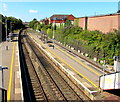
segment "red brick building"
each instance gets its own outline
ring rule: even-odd
[[[98,30],[103,32],[104,33],[112,32],[112,31],[116,30],[120,30],[120,13],[118,13],[114,14],[102,15],[97,16],[85,17],[77,18],[78,20],[78,26],[84,28],[82,29],[87,29],[93,31],[94,30]],[[76,20],[75,21],[76,23]]]
[[[59,15],[55,14],[57,15],[52,15],[49,19],[49,24],[52,23],[54,23],[55,21],[56,25],[60,25],[61,23],[65,23],[67,21],[65,20],[70,20],[73,25],[75,17],[71,14],[69,15]]]
[[[49,24],[49,20],[47,18],[45,19],[40,20],[40,23],[43,24],[48,25]]]

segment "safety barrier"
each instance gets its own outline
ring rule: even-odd
[[[7,90],[2,88],[0,88],[0,102],[7,102]]]

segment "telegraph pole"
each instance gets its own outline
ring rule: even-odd
[[[6,20],[6,44],[7,44],[7,19]],[[6,46],[6,50],[8,50],[8,45],[7,45]]]
[[[7,40],[7,18],[6,20],[6,42]]]
[[[103,87],[102,91],[103,93],[104,88],[105,76],[105,72],[106,62],[105,57],[105,53],[104,51],[104,56],[103,69],[103,81],[102,86],[103,84],[102,89]]]
[[[55,24],[55,20],[53,23],[53,37],[52,35],[53,43],[53,50],[54,48],[54,34]]]

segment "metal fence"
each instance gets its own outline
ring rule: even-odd
[[[102,56],[103,54],[101,50],[100,49],[97,51],[93,50],[95,49],[91,47],[79,40],[80,41],[76,40],[72,40],[66,41],[68,40],[64,41],[66,40],[59,40],[58,38],[55,40],[59,41],[65,45],[67,45],[74,48],[76,51],[80,50],[80,52],[85,54],[86,53],[90,56],[88,57],[94,58],[95,57],[99,59],[104,57]]]
[[[86,53],[90,56],[88,57],[94,58],[95,57],[99,59],[103,58],[104,56],[102,55],[104,55],[100,49],[97,51],[96,51],[91,47],[82,42],[83,41],[77,40],[72,40],[74,39],[69,40],[61,39],[61,36],[56,36],[57,34],[55,36],[55,40],[60,42],[64,44],[65,45],[67,45],[73,47],[76,51],[80,50],[81,53]],[[48,37],[46,33],[47,32],[42,32],[40,33],[41,37],[41,40],[44,41],[48,39]]]

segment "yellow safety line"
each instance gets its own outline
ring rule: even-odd
[[[81,76],[89,82],[95,87],[98,88],[98,86],[96,85],[91,81],[87,78],[74,68],[67,63],[62,59],[59,57],[54,53],[50,50],[46,48],[46,50],[47,50],[57,57],[59,59],[68,66]],[[44,46],[40,41],[36,40],[37,39],[32,36],[34,40],[35,40],[43,46]]]
[[[13,70],[14,58],[14,54],[15,50],[14,52],[15,46],[16,43],[14,43],[12,53],[12,58],[10,68],[10,73],[9,82],[7,95],[7,100],[10,100],[11,96],[11,92],[12,80],[12,74]]]
[[[59,59],[68,66],[76,72],[81,76],[84,78],[94,86],[97,88],[99,87],[96,85],[91,81],[83,75],[73,67],[66,62],[55,54],[55,52],[54,54],[51,50],[47,49],[47,50],[57,57]]]
[[[80,61],[76,59],[72,56],[61,49],[56,46],[54,47],[56,48],[65,54],[70,57],[74,60],[80,64],[94,73],[99,76],[101,76],[101,74],[97,73],[97,72],[86,65],[84,64]]]
[[[59,48],[56,46],[54,47],[56,48],[65,54],[73,59],[80,64],[86,68],[90,70],[94,73],[99,76],[101,76],[101,74],[97,73],[97,72],[86,65],[84,64],[80,61],[76,59],[72,56]]]

